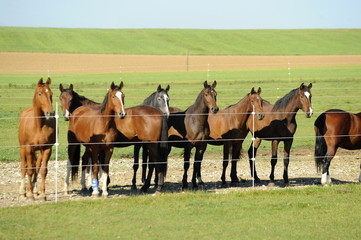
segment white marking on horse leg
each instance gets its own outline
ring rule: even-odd
[[[93,188],[92,194],[93,196],[97,196],[99,195],[98,180],[99,179],[93,179],[92,182],[92,190]]]
[[[87,179],[87,188],[90,188],[92,185],[92,166],[88,166],[86,170],[85,178]]]
[[[327,176],[327,185],[331,185],[332,184],[332,180],[329,174]]]
[[[107,183],[108,175],[105,171],[102,176],[102,188],[103,192],[102,195],[104,196],[108,196],[107,185]]]
[[[23,177],[22,175],[21,179],[21,183],[20,186],[19,193],[21,196],[25,196],[26,191],[25,182],[25,176]]]
[[[327,183],[327,172],[323,174],[322,173],[321,183],[322,185],[326,185]]]

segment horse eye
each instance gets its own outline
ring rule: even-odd
[[[38,93],[38,96],[42,96],[42,94],[40,93]]]

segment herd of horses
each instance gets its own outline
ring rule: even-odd
[[[82,161],[81,187],[86,190],[91,184],[92,196],[108,196],[109,172],[109,164],[114,148],[134,145],[134,158],[132,188],[136,190],[136,176],[139,165],[140,148],[143,148],[142,154],[143,164],[141,192],[146,192],[150,186],[152,177],[155,171],[155,184],[157,192],[162,190],[167,172],[167,159],[172,147],[184,148],[184,172],[182,182],[182,189],[188,189],[188,172],[190,165],[191,150],[195,147],[192,178],[192,190],[204,185],[201,173],[201,163],[208,144],[223,146],[223,169],[221,179],[223,185],[227,185],[226,178],[226,169],[231,160],[230,185],[237,185],[239,181],[237,174],[237,162],[240,157],[243,142],[249,131],[253,134],[252,143],[248,151],[251,173],[255,181],[259,181],[255,166],[255,157],[262,140],[271,141],[272,150],[270,182],[274,182],[274,171],[278,159],[277,152],[279,143],[284,142],[284,166],[283,181],[288,184],[288,168],[293,138],[297,128],[296,115],[300,108],[308,119],[313,115],[311,85],[302,84],[272,104],[261,97],[261,87],[256,92],[254,88],[236,103],[220,111],[217,104],[216,80],[210,85],[206,80],[194,103],[185,110],[169,106],[169,85],[164,89],[159,85],[156,91],[144,100],[143,104],[128,109],[124,105],[123,81],[118,85],[111,83],[102,103],[95,102],[75,92],[71,83],[68,89],[59,84],[60,98],[64,119],[69,122],[68,134],[68,160],[65,190],[67,194],[71,176],[72,181],[77,180],[81,157]],[[52,103],[51,79],[49,77],[45,83],[41,77],[36,86],[32,106],[21,112],[18,136],[20,145],[21,175],[20,196],[32,199],[37,192],[36,185],[38,173],[42,176],[39,194],[39,199],[46,200],[45,185],[48,163],[55,140],[56,130],[55,115]],[[314,125],[316,135],[315,158],[317,169],[322,171],[321,184],[331,184],[329,170],[330,163],[339,147],[347,149],[361,149],[361,113],[354,114],[339,110],[328,110],[317,118]],[[84,155],[80,156],[82,144],[85,148]],[[103,190],[99,190],[100,182]],[[27,188],[25,183],[27,175]]]

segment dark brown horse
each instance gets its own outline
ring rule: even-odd
[[[316,136],[315,153],[315,160],[318,172],[322,170],[322,177],[321,181],[322,185],[332,184],[331,178],[329,172],[329,168],[331,161],[335,155],[338,148],[343,148],[349,150],[361,149],[361,113],[353,114],[342,110],[332,109],[321,114],[316,120],[314,124],[314,128]],[[359,180],[361,183],[361,172],[360,170]]]
[[[313,114],[311,103],[312,96],[310,91],[312,87],[311,83],[307,86],[302,83],[299,88],[293,90],[280,99],[273,105],[266,101],[263,101],[263,108],[265,115],[264,119],[261,121],[255,119],[253,124],[253,118],[248,118],[247,125],[251,132],[254,132],[255,141],[251,145],[248,152],[249,158],[250,159],[251,173],[255,180],[259,181],[254,164],[254,160],[257,150],[260,145],[262,140],[272,141],[272,151],[270,180],[274,182],[274,172],[277,161],[277,153],[279,142],[284,141],[284,170],[283,179],[286,184],[289,182],[288,177],[289,153],[293,142],[293,137],[297,129],[296,116],[299,109],[305,112],[307,119]]]
[[[210,128],[210,140],[208,143],[212,145],[223,145],[223,169],[221,179],[223,185],[226,185],[226,171],[228,164],[230,155],[231,153],[231,158],[232,166],[230,175],[231,179],[231,185],[236,185],[239,181],[237,174],[237,162],[240,157],[243,142],[248,133],[246,122],[254,110],[257,115],[258,119],[262,120],[264,116],[262,106],[262,98],[260,97],[261,89],[259,88],[257,92],[252,88],[250,93],[249,93],[237,103],[219,111],[215,114],[209,115],[208,120]]]
[[[169,119],[169,124],[170,128],[168,132],[169,134],[169,145],[180,148],[184,148],[184,162],[183,189],[188,188],[187,174],[190,164],[190,159],[191,150],[194,146],[196,149],[193,168],[192,185],[194,190],[198,188],[197,182],[202,185],[204,184],[201,178],[201,162],[207,146],[206,140],[209,139],[210,131],[208,121],[208,112],[217,113],[219,109],[216,103],[216,98],[217,94],[215,88],[217,84],[215,80],[211,86],[205,80],[203,89],[198,96],[194,104],[192,105],[186,110],[182,112],[171,113]]]
[[[54,111],[52,105],[52,92],[50,88],[51,80],[49,77],[44,84],[42,77],[38,82],[35,91],[33,99],[33,106],[21,111],[18,135],[20,146],[20,154],[21,162],[20,166],[21,170],[21,175],[20,196],[26,197],[32,199],[34,198],[33,191],[34,186],[36,183],[39,170],[41,173],[42,179],[39,199],[46,200],[45,191],[45,182],[48,170],[47,168],[49,159],[52,151],[52,147],[55,142],[55,124]],[[28,176],[28,183],[27,192],[26,194],[25,177],[26,173]],[[36,151],[39,151],[38,155],[36,160]]]
[[[68,149],[68,154],[72,169],[72,179],[74,180],[77,174],[79,162],[80,148],[80,144],[84,144],[91,153],[91,157],[93,164],[93,178],[92,187],[93,189],[92,196],[99,196],[98,183],[99,159],[99,154],[103,153],[104,158],[102,164],[103,175],[102,176],[103,196],[108,196],[107,183],[109,171],[109,164],[113,151],[113,145],[117,135],[116,125],[115,123],[116,119],[124,118],[126,114],[124,108],[124,95],[121,91],[124,83],[122,81],[118,87],[112,83],[105,97],[100,110],[84,106],[80,106],[73,112],[73,116],[70,120],[68,134],[68,140],[69,144]]]

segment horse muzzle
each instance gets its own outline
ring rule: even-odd
[[[309,118],[313,115],[313,111],[311,107],[309,110],[310,111],[305,112],[307,118]]]
[[[53,111],[46,111],[44,115],[45,115],[46,120],[48,120],[54,117],[55,116],[55,112]]]
[[[120,112],[119,111],[118,116],[120,119],[124,119],[125,118],[127,114],[124,112]]]
[[[211,110],[212,113],[214,114],[218,112],[219,110],[218,106],[214,107],[212,107]]]
[[[258,113],[257,114],[258,120],[262,120],[264,118],[265,114],[260,112]]]

